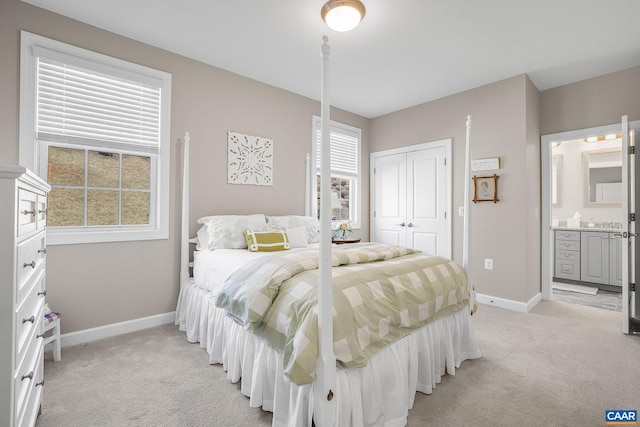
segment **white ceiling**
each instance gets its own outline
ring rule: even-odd
[[[640,65],[640,0],[362,0],[367,10],[365,19],[354,31],[338,33],[328,29],[319,16],[324,0],[23,0],[29,3],[78,20],[313,99],[320,99],[320,48],[322,35],[328,35],[331,48],[331,102],[334,106],[371,118],[527,72],[536,87],[541,90]]]

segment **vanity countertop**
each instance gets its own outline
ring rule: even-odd
[[[611,232],[613,233],[618,232],[622,232],[622,228],[618,228],[590,227],[553,227],[554,230],[567,231],[583,231],[606,232]]]

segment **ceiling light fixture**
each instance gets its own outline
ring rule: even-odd
[[[357,0],[329,0],[321,9],[321,17],[332,30],[340,32],[346,32],[355,28],[365,16],[365,7],[361,1]]]

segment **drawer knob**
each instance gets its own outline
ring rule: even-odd
[[[24,263],[23,268],[29,267],[29,266],[33,268],[35,268],[36,264],[35,260],[30,263]]]
[[[40,382],[35,384],[37,385],[35,385],[36,387],[40,386],[44,386],[45,381],[44,379]]]
[[[565,257],[569,257],[571,255],[567,253],[566,255],[565,253]]]
[[[38,292],[37,295],[40,296],[46,296],[47,293],[45,289],[44,291]]]
[[[21,381],[25,381],[23,380],[28,379],[30,380],[34,378],[33,377],[34,374],[32,370],[28,375],[25,375],[21,376]]]
[[[23,213],[21,214],[26,215],[35,215],[35,210],[25,210],[21,212]]]
[[[36,252],[40,253],[45,254],[47,253],[47,249],[45,248],[41,249],[40,249]]]
[[[22,321],[23,324],[28,322],[33,323],[35,322],[35,316],[32,315],[30,318],[24,318]]]

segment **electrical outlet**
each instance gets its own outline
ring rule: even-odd
[[[465,216],[464,215],[464,207],[459,207],[458,215],[461,217]]]
[[[487,270],[493,270],[493,259],[485,258],[484,263],[484,268]]]

